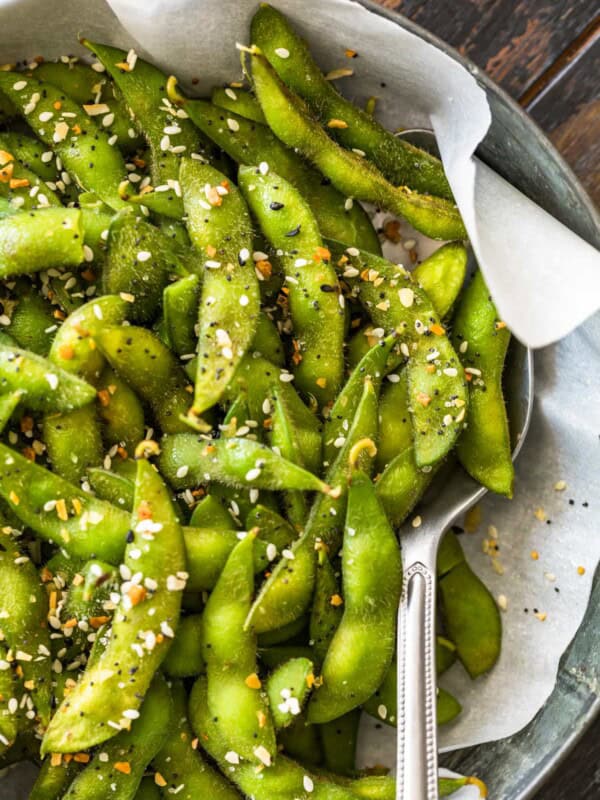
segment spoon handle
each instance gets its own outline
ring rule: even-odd
[[[438,800],[438,770],[437,747],[435,643],[435,604],[436,576],[435,571],[437,539],[409,534],[402,543],[404,565],[404,584],[398,615],[397,674],[397,695],[398,699],[397,720],[397,800]]]

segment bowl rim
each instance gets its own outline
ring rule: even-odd
[[[394,9],[378,5],[374,0],[353,0],[368,10],[415,34],[462,65],[486,91],[499,97],[543,143],[544,147],[558,164],[576,192],[589,215],[594,227],[597,239],[600,240],[600,212],[574,172],[562,155],[535,121],[520,104],[472,61],[460,53],[451,45]],[[596,695],[588,708],[579,719],[583,724],[577,726],[556,752],[556,758],[543,765],[537,775],[529,784],[514,800],[529,800],[547,781],[570,754],[600,714],[600,695]],[[570,650],[579,632],[579,628],[566,649],[565,654]],[[554,690],[544,704],[546,705],[556,690],[556,684]],[[523,730],[531,724],[532,720]]]

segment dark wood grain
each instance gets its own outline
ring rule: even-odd
[[[535,800],[597,800],[600,796],[600,761],[598,754],[600,739],[600,719],[598,719],[579,744],[571,755],[559,768],[552,778],[540,792],[536,795]]]
[[[380,5],[397,10],[453,45],[463,54],[470,58],[513,96],[520,96],[555,60],[586,26],[598,5],[597,0],[428,0],[380,0]]]
[[[541,127],[547,132],[554,143],[576,172],[596,204],[600,207],[600,17],[594,23],[587,41],[571,53],[567,53],[562,68],[554,72],[547,83],[540,81],[540,91],[529,100],[526,96],[524,105]]]

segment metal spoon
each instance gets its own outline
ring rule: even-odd
[[[398,613],[397,670],[397,779],[396,800],[438,800],[437,722],[436,717],[437,687],[435,662],[436,578],[436,560],[439,543],[443,535],[456,519],[482,498],[486,491],[456,464],[450,474],[438,476],[424,501],[422,523],[417,529],[405,524],[400,532],[403,561],[403,591]],[[518,456],[529,425],[533,402],[533,358],[531,350],[513,340],[510,348],[505,371],[505,390],[510,427],[513,443],[513,460]],[[433,131],[421,129],[402,132],[401,136],[430,152],[437,153]]]

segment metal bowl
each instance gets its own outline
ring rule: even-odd
[[[600,649],[597,632],[600,625],[600,569],[596,574],[587,613],[575,637],[561,659],[556,685],[547,702],[528,726],[510,738],[453,752],[442,757],[443,765],[464,773],[474,773],[484,776],[493,800],[525,800],[532,797],[554,770],[566,757],[600,712],[600,699],[597,688],[600,677]],[[472,63],[443,41],[395,12],[379,7],[369,0],[358,0],[369,10],[390,20],[435,46],[467,68],[486,93],[492,114],[492,124],[476,155],[543,208],[593,245],[600,248],[600,216],[576,177],[547,138],[520,106]],[[548,351],[543,351],[537,365],[544,361]]]

